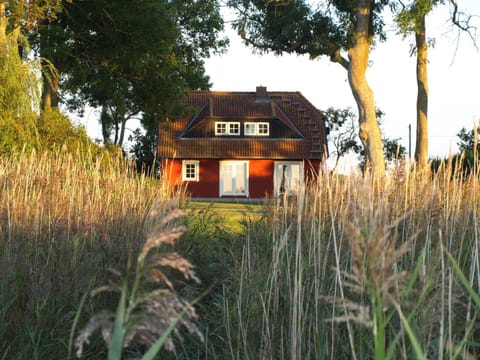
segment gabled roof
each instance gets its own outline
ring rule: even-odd
[[[188,107],[194,108],[196,112],[192,115],[183,117],[165,126],[160,126],[159,135],[158,155],[162,158],[253,158],[288,159],[322,159],[326,146],[326,138],[325,125],[320,112],[299,92],[266,92],[266,88],[259,87],[256,92],[222,92],[194,91],[184,94],[183,103]],[[214,134],[215,121],[232,121],[239,122],[243,128],[243,122],[268,122],[270,126],[270,136],[260,137],[236,136],[221,137]]]

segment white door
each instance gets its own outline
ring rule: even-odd
[[[230,195],[239,196],[248,196],[248,161],[220,161],[220,196]]]
[[[281,195],[285,193],[290,194],[294,194],[298,192],[303,183],[303,161],[276,161],[275,164],[274,179],[275,195]]]

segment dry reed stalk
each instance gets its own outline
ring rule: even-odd
[[[250,232],[241,252],[232,254],[235,258],[233,271],[237,276],[223,298],[229,355],[233,358],[248,358],[252,353],[263,359],[320,358],[328,359],[372,357],[378,345],[377,359],[383,354],[391,358],[408,359],[414,350],[412,338],[419,343],[417,350],[433,358],[451,358],[465,333],[473,337],[471,330],[473,311],[452,274],[452,269],[444,262],[442,247],[455,255],[473,288],[480,287],[475,212],[480,204],[480,197],[475,190],[477,179],[454,172],[452,163],[444,165],[445,169],[432,174],[409,168],[404,164],[383,181],[375,181],[369,177],[341,176],[337,174],[320,174],[316,183],[308,187],[303,202],[286,200],[269,208],[268,215],[270,229],[266,237]],[[324,322],[333,318],[344,322]],[[475,354],[471,347],[465,353]],[[406,324],[411,325],[409,337]],[[325,306],[325,298],[332,306]]]
[[[20,341],[28,342],[26,324],[31,327],[30,334],[55,334],[60,338],[68,332],[75,310],[75,306],[88,288],[104,281],[108,267],[121,267],[131,252],[141,245],[131,240],[142,236],[142,225],[149,208],[155,199],[165,199],[169,194],[159,193],[157,182],[140,175],[134,174],[128,164],[122,160],[106,156],[88,160],[81,155],[59,151],[38,153],[24,152],[0,159],[0,267],[2,291],[7,298],[14,299],[6,318],[9,331],[19,331],[10,347],[14,357],[20,356],[15,351],[28,353],[29,348]],[[42,337],[42,342],[33,346],[53,349],[52,344],[42,344],[46,341],[56,342],[56,349],[62,341]]]
[[[178,325],[172,329],[177,338],[183,339],[178,328],[183,326],[189,333],[203,339],[203,335],[195,323],[197,315],[192,305],[188,302],[181,299],[176,293],[171,278],[172,270],[184,277],[199,282],[193,270],[193,265],[188,261],[175,252],[165,252],[166,246],[170,246],[185,232],[185,227],[175,225],[175,220],[184,215],[177,207],[179,198],[155,203],[149,213],[145,222],[146,239],[136,260],[135,277],[132,283],[128,285],[128,274],[124,274],[123,282],[127,287],[119,285],[115,287],[110,286],[98,288],[92,292],[92,297],[105,290],[111,290],[120,289],[122,293],[126,290],[128,299],[123,315],[125,319],[122,325],[125,334],[122,340],[124,349],[130,347],[134,344],[141,344],[150,347],[168,330],[172,323],[178,321]],[[87,325],[78,335],[75,343],[77,358],[82,356],[84,346],[88,344],[89,339],[98,328],[101,332],[104,340],[109,346],[113,344],[112,337],[115,322],[119,315],[112,312],[103,312],[92,317]],[[164,345],[166,350],[176,352],[172,336],[167,336]],[[152,282],[156,287],[152,289],[145,285]]]

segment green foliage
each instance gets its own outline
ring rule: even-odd
[[[0,62],[1,66],[0,77],[0,117],[7,118],[21,119],[25,116],[29,116],[38,111],[39,105],[39,82],[35,73],[39,67],[37,61],[25,61],[19,56],[18,49],[18,38],[12,34],[8,34],[7,39],[5,57]]]
[[[196,2],[153,0],[134,2],[127,0],[113,1],[96,1],[74,2],[65,6],[65,11],[57,23],[69,32],[68,47],[56,62],[61,63],[61,70],[65,75],[61,84],[63,91],[73,95],[69,104],[72,109],[81,110],[86,103],[91,106],[103,108],[102,126],[105,143],[109,140],[121,146],[123,142],[126,121],[135,117],[140,118],[145,114],[153,114],[146,120],[155,119],[155,123],[169,115],[184,88],[206,88],[210,85],[204,74],[204,60],[211,52],[222,50],[226,42],[218,37],[223,25],[217,0]],[[52,47],[65,42],[61,36],[52,33]],[[66,52],[70,57],[64,58]]]
[[[133,134],[129,136],[129,141],[133,142],[133,144],[129,151],[130,155],[136,163],[137,169],[145,172],[150,174],[154,174],[154,168],[156,157],[155,158],[156,151],[156,147],[157,143],[155,134],[147,133],[143,133],[140,129],[136,129]]]
[[[249,45],[262,52],[272,51],[279,54],[283,52],[291,53],[308,54],[313,58],[322,55],[332,56],[339,48],[347,47],[348,39],[348,33],[327,14],[321,11],[315,11],[307,2],[300,0],[279,2],[263,1],[250,1],[230,0],[227,4],[236,10],[238,16],[233,25],[236,30]]]
[[[468,132],[466,128],[462,128],[457,135],[458,139],[457,144],[459,147],[460,154],[456,156],[461,158],[460,162],[463,169],[467,174],[474,171],[476,164],[478,167],[478,155],[480,152],[480,146],[478,142],[478,132],[480,128],[472,129]]]
[[[384,153],[386,161],[393,161],[397,159],[402,159],[406,154],[406,148],[398,142],[401,140],[398,138],[391,139],[389,138],[383,138],[382,142],[384,149]]]
[[[346,50],[351,46],[354,33],[356,19],[354,15],[358,2],[350,0],[338,0],[330,1],[328,5],[312,5],[310,1],[300,0],[287,1],[241,0],[230,0],[226,3],[237,11],[237,18],[232,25],[246,42],[249,45],[262,52],[272,51],[279,54],[283,52],[290,53],[307,54],[312,58],[324,55],[334,58],[341,49]],[[373,2],[371,25],[369,29],[372,37],[378,35],[380,39],[384,38],[382,19],[380,15],[388,0]]]
[[[42,112],[38,122],[38,132],[42,151],[43,150],[55,150],[59,148],[63,148],[71,152],[75,152],[79,149],[95,148],[99,148],[89,137],[84,127],[80,125],[74,125],[67,116],[63,115],[58,109],[50,109]]]
[[[24,40],[17,27],[15,31],[0,35],[5,37],[6,43],[0,45],[5,47],[0,52],[0,155],[11,153],[14,149],[21,150],[22,148],[31,149],[38,145],[38,136],[36,127],[36,123],[39,101],[39,83],[35,73],[38,68],[38,62],[32,60],[24,61],[20,56],[18,49],[19,42]],[[13,11],[14,9],[7,8],[7,11]],[[14,11],[11,16],[15,18]],[[14,21],[10,17],[9,21]]]
[[[475,143],[476,145],[476,152],[480,151],[480,146],[478,142],[478,135],[480,128],[468,130],[464,127],[457,133],[457,135],[458,139],[457,144],[459,147],[460,152],[467,151],[473,151],[475,148]]]
[[[56,18],[57,12],[61,10],[63,0],[45,0],[41,1],[10,1],[6,2],[9,22],[11,29],[20,26],[26,31],[31,31],[43,20],[52,20]]]
[[[35,148],[39,144],[37,130],[35,124],[36,118],[32,115],[23,117],[21,120],[10,117],[3,117],[0,112],[0,155],[8,155],[15,151],[25,149],[27,150]]]
[[[419,25],[423,20],[427,14],[431,12],[435,6],[436,6],[445,2],[442,0],[411,0],[410,2],[404,3],[401,9],[396,13],[395,20],[398,24],[400,33],[406,36],[410,33],[415,33],[419,31]]]

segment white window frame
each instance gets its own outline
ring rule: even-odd
[[[258,123],[257,124],[257,135],[260,136],[269,136],[269,123],[267,122],[260,122]],[[260,126],[262,125],[266,125],[266,131],[265,133],[261,133],[260,130]]]
[[[228,133],[228,123],[226,122],[215,122],[215,134],[216,136],[223,135],[227,135]],[[220,125],[225,125],[225,132],[220,132],[219,129]]]
[[[183,160],[182,163],[182,181],[199,181],[199,161],[197,160]],[[195,170],[194,169],[195,172],[194,177],[187,177],[187,169],[188,165],[193,165]]]
[[[225,160],[219,162],[219,193],[220,197],[225,196],[244,196],[249,197],[249,161],[245,160]],[[243,192],[236,192],[236,190],[230,191],[224,191],[224,181],[223,170],[225,166],[231,166],[234,165],[244,165],[244,181],[245,187]],[[234,189],[237,186],[233,186]]]
[[[228,135],[232,135],[239,136],[240,134],[240,122],[228,122]],[[233,131],[233,127],[236,127],[237,131],[235,132]]]
[[[218,136],[226,135],[235,136],[240,136],[240,122],[228,122],[216,121],[215,124],[215,135]],[[219,131],[219,126],[221,125],[225,125],[225,132],[223,132]],[[238,131],[233,131],[235,126],[237,130]]]
[[[247,136],[269,136],[269,123],[267,122],[245,122],[244,125],[244,135]],[[267,131],[263,133],[260,132],[260,127],[261,125],[265,125]],[[253,128],[253,132],[252,130],[247,131],[247,127],[251,129]]]

